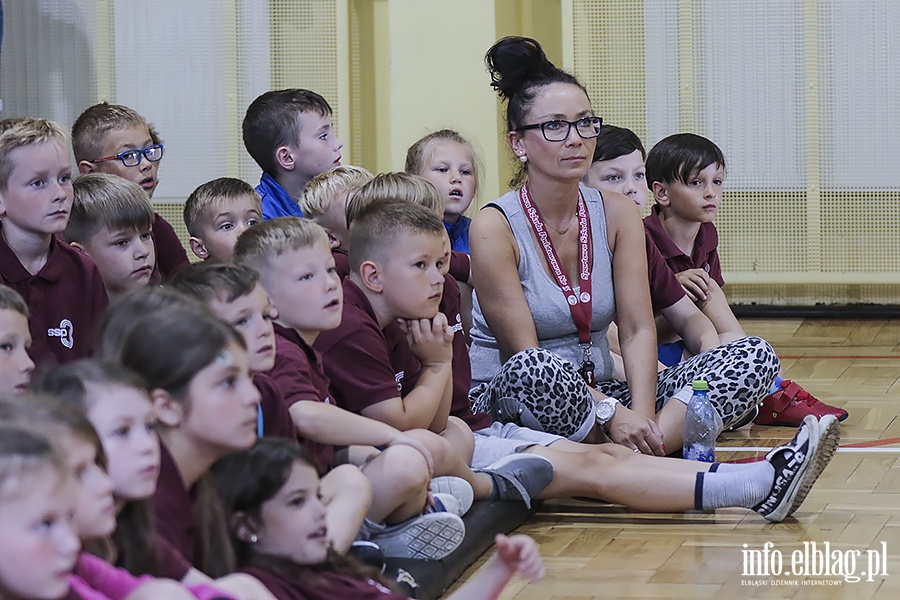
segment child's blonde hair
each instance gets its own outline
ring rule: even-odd
[[[408,201],[423,206],[441,218],[443,217],[443,202],[439,193],[432,183],[420,176],[402,172],[392,172],[379,175],[360,189],[351,200],[347,208],[348,227],[361,212],[373,204],[389,200],[399,200]]]
[[[50,142],[56,143],[61,149],[66,149],[67,136],[66,131],[57,123],[51,120],[28,117],[22,118],[11,118],[0,121],[0,190],[7,189],[9,178],[15,166],[11,158],[11,153],[18,148]]]
[[[428,163],[432,158],[435,146],[444,141],[454,142],[465,147],[470,156],[470,160],[475,183],[474,195],[477,195],[482,167],[479,157],[473,145],[457,131],[449,129],[442,129],[422,137],[410,146],[407,152],[404,170],[409,173],[421,176],[425,171]]]
[[[192,192],[185,203],[183,214],[184,221],[189,234],[194,237],[201,238],[205,230],[212,224],[212,213],[210,208],[220,201],[232,200],[244,197],[250,198],[255,208],[261,215],[262,211],[260,194],[248,183],[239,179],[228,177],[223,177],[212,180],[201,185]]]
[[[432,234],[438,236],[446,236],[443,222],[433,209],[426,208],[423,204],[392,196],[373,196],[372,201],[357,212],[350,225],[350,253],[349,258],[352,272],[358,273],[363,262],[370,260],[381,261],[385,251],[390,248],[403,234]]]
[[[93,161],[99,158],[102,151],[104,138],[111,131],[137,126],[143,126],[147,127],[151,140],[155,144],[162,143],[157,131],[147,120],[134,110],[126,106],[102,102],[89,107],[79,115],[72,127],[72,146],[76,162],[87,161]]]
[[[373,174],[364,168],[350,165],[344,165],[331,168],[316,176],[307,184],[301,197],[299,204],[304,216],[310,219],[315,220],[325,214],[338,196],[346,192],[358,190],[373,179]]]
[[[264,278],[270,267],[272,260],[287,251],[311,247],[317,243],[321,243],[328,247],[328,235],[322,227],[310,220],[297,217],[281,217],[265,221],[247,230],[240,235],[234,249],[234,262],[247,266],[256,271]]]
[[[64,236],[65,241],[87,244],[100,229],[105,226],[112,231],[121,230],[139,232],[148,231],[152,226],[155,216],[153,209],[144,190],[136,183],[117,176],[99,173],[93,173],[77,177],[73,183],[74,201]]]

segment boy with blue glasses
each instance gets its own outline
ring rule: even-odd
[[[138,184],[151,198],[158,184],[157,170],[165,149],[154,127],[130,107],[103,102],[89,107],[76,119],[71,131],[73,151],[80,173],[106,173],[118,176]],[[160,283],[166,281],[176,273],[190,264],[186,252],[172,226],[159,215],[155,214],[152,230],[153,239],[156,250],[156,266],[150,283]]]

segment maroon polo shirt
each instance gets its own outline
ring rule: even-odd
[[[339,249],[333,249],[331,252],[335,261],[336,271],[342,281],[348,277],[349,277],[351,270],[348,253]]]
[[[468,347],[461,317],[461,292],[456,279],[448,273],[445,277],[443,293],[439,309],[446,317],[454,331],[453,346],[452,375],[453,380],[452,391],[452,401],[450,414],[463,420],[473,430],[479,430],[491,425],[492,419],[488,413],[472,413],[468,395],[471,385],[471,365],[469,360]]]
[[[29,327],[33,342],[29,353],[37,366],[61,364],[90,356],[92,352],[96,327],[108,305],[108,296],[98,268],[91,258],[52,235],[46,263],[36,275],[30,275],[3,237],[0,228],[0,282],[17,291],[24,299],[30,313]]]
[[[261,396],[260,405],[263,421],[263,435],[281,438],[297,442],[297,431],[284,400],[284,396],[277,384],[268,374],[259,373],[253,376],[253,382]]]
[[[177,273],[191,264],[182,244],[172,225],[161,216],[155,213],[153,222],[151,235],[154,242],[156,255],[156,262],[151,279],[152,284],[166,283]]]
[[[197,525],[194,513],[194,504],[196,499],[193,492],[186,487],[174,459],[164,444],[161,444],[160,470],[156,490],[152,499],[157,533],[189,563],[194,564],[194,553],[197,531]]]
[[[349,575],[326,570],[304,571],[303,567],[298,566],[294,576],[277,573],[270,569],[259,567],[247,567],[240,570],[256,578],[279,600],[408,600],[407,596],[393,592],[382,585],[370,580],[358,579]]]
[[[159,577],[180,581],[185,577],[193,566],[183,557],[179,551],[175,549],[167,539],[157,533],[157,547],[156,551],[157,561],[155,572],[149,574]],[[143,575],[143,573],[139,573],[135,575]]]
[[[719,257],[717,252],[718,236],[715,226],[711,223],[702,223],[694,243],[691,257],[684,254],[669,236],[662,224],[659,217],[660,207],[654,204],[651,214],[644,218],[645,234],[655,245],[674,274],[691,269],[701,269],[707,272],[720,286],[724,286]]]
[[[457,282],[466,283],[470,280],[470,266],[471,264],[469,255],[465,253],[457,251],[451,251],[451,255],[449,269],[449,273]]]
[[[276,342],[276,356],[274,368],[267,373],[276,384],[283,395],[283,402],[286,409],[300,401],[308,401],[332,403],[329,392],[329,383],[322,366],[321,356],[294,330],[275,324]],[[313,441],[298,435],[299,441],[315,458],[320,476],[328,472],[333,467],[334,446]]]
[[[365,408],[393,398],[403,397],[414,388],[421,370],[421,366],[410,350],[405,336],[396,323],[391,323],[383,330],[379,327],[374,310],[361,289],[348,278],[343,281],[344,300],[341,325],[336,329],[320,333],[314,345],[323,357],[325,372],[331,383],[330,390],[337,405],[352,412],[361,413]]]
[[[653,312],[658,312],[673,305],[687,295],[656,246],[647,234],[645,240],[648,263],[648,276]]]

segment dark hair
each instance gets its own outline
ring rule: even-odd
[[[183,404],[186,412],[192,409],[187,392],[191,382],[196,375],[220,356],[230,342],[246,349],[243,337],[227,323],[216,317],[205,307],[198,308],[186,305],[175,307],[137,318],[121,345],[120,362],[145,378],[150,388],[164,390]],[[231,547],[227,542],[227,526],[218,500],[211,486],[208,474],[204,474],[194,485],[195,502],[194,511],[198,532],[191,562],[202,571],[206,572],[217,565],[232,565]]]
[[[300,136],[300,127],[297,116],[307,112],[316,112],[323,116],[332,115],[332,109],[324,97],[312,91],[303,89],[287,89],[266,92],[258,97],[249,105],[242,123],[243,142],[248,152],[264,172],[274,175],[279,171],[274,153],[277,148],[284,145],[297,143]]]
[[[693,174],[712,164],[717,164],[724,169],[726,165],[724,156],[720,148],[710,140],[701,136],[690,133],[681,133],[669,136],[658,142],[648,153],[646,161],[646,171],[647,183],[652,189],[652,184],[657,181],[665,183],[671,183],[677,180],[686,184]]]
[[[25,424],[10,422],[4,419],[0,424],[0,500],[5,501],[5,496],[12,492],[22,492],[21,479],[43,466],[49,467],[63,475],[67,473],[68,469],[60,454],[47,438],[47,436]]]
[[[287,558],[255,552],[256,546],[238,537],[234,528],[234,516],[240,512],[257,525],[262,525],[262,507],[282,489],[288,480],[295,464],[305,465],[316,472],[317,468],[310,454],[296,443],[281,438],[265,437],[259,439],[254,446],[228,455],[218,460],[212,470],[213,479],[232,529],[230,537],[237,559],[237,567],[255,566],[271,571],[284,578],[291,584],[303,587],[324,585],[324,581],[315,576],[315,572],[336,571],[361,579],[374,579],[387,586],[375,571],[353,560],[342,556],[330,549],[324,563],[320,565],[298,565]],[[215,578],[226,573],[207,573]]]
[[[88,385],[117,385],[147,391],[146,382],[134,372],[116,363],[94,359],[81,359],[45,372],[32,383],[34,392],[51,394],[83,410],[89,410]],[[154,573],[157,567],[157,556],[156,533],[149,499],[128,501],[117,516],[117,524],[111,538],[116,550],[116,564],[135,574]]]
[[[140,317],[176,308],[185,307],[210,313],[208,308],[204,304],[177,291],[166,287],[145,287],[128,292],[113,302],[102,318],[95,347],[95,357],[119,362],[122,345],[129,331],[133,328],[136,321]]]
[[[362,263],[368,260],[377,260],[381,252],[395,244],[400,234],[421,233],[440,235],[444,232],[443,222],[433,211],[420,204],[411,201],[389,197],[373,199],[370,204],[355,214],[350,224],[350,254],[349,258],[352,270],[358,273]]]
[[[187,389],[195,376],[219,357],[230,342],[246,349],[243,337],[230,325],[217,317],[203,306],[202,310],[186,305],[137,317],[122,343],[119,363],[133,370],[145,379],[150,389],[163,389],[180,401],[187,402]]]
[[[491,76],[491,85],[507,103],[506,117],[507,121],[507,131],[514,131],[526,124],[524,120],[536,97],[537,91],[542,87],[555,83],[563,83],[577,86],[589,97],[586,89],[575,76],[557,67],[548,59],[541,46],[535,39],[517,36],[507,36],[495,43],[485,54],[485,63]],[[517,187],[524,182],[527,170],[526,166],[520,163],[519,170],[510,182],[511,187]]]
[[[594,151],[592,162],[612,160],[632,153],[636,150],[640,151],[642,159],[646,159],[646,152],[640,139],[632,130],[603,123]]]
[[[27,318],[29,317],[28,307],[21,295],[15,290],[5,285],[0,284],[0,310],[11,310],[20,314]]]
[[[170,287],[188,296],[206,303],[216,300],[227,302],[232,302],[251,293],[259,282],[259,274],[250,267],[229,263],[202,262],[193,264],[176,274],[169,283]]]

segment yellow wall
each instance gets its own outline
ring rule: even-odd
[[[353,131],[347,135],[358,163],[375,172],[403,169],[407,147],[424,135],[440,128],[456,129],[475,144],[484,165],[479,201],[481,205],[505,192],[514,165],[507,148],[503,107],[489,85],[489,76],[483,66],[484,53],[499,38],[508,35],[526,35],[539,39],[552,61],[562,64],[561,3],[556,0],[455,0],[452,5],[442,0],[351,0],[349,7],[351,50],[351,119]]]
[[[440,0],[358,0],[350,4],[351,38],[356,34],[360,46],[351,52],[352,80],[361,82],[360,88],[352,92],[353,112],[363,115],[358,121],[362,134],[350,136],[359,147],[353,149],[359,163],[375,172],[402,170],[407,148],[423,135],[442,128],[455,129],[474,143],[484,164],[481,201],[493,199],[500,189],[498,184],[497,107],[486,70],[471,67],[482,63],[484,53],[495,40],[494,6],[482,0],[455,0],[452,5]]]

